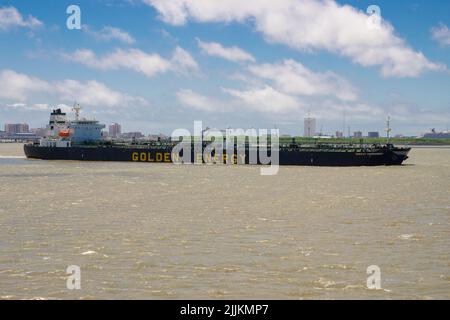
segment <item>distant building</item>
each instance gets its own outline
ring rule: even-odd
[[[433,128],[431,133],[427,133],[423,135],[423,138],[439,139],[443,139],[445,138],[449,139],[450,137],[450,131],[438,132],[434,129]]]
[[[205,137],[209,135],[213,136],[216,135],[221,134],[225,137],[227,135],[227,131],[226,129],[222,129],[212,128],[207,127],[205,130],[202,130],[202,136]]]
[[[34,129],[30,129],[30,132],[35,134],[36,136],[40,137],[44,137],[48,135],[48,130],[43,128],[32,128]]]
[[[371,138],[378,138],[380,137],[379,132],[368,132],[368,137]]]
[[[354,133],[353,137],[356,138],[363,138],[363,133],[361,131],[358,131],[354,132]]]
[[[158,136],[160,135],[153,135],[151,134],[147,136],[148,140],[153,141],[158,141],[162,139]]]
[[[307,137],[312,137],[316,136],[316,119],[308,116],[308,117],[304,119],[304,136]]]
[[[5,132],[8,134],[27,133],[29,133],[29,125],[25,123],[21,123],[23,124],[5,124]]]
[[[36,141],[40,139],[41,138],[34,133],[26,132],[28,133],[13,133],[9,134],[5,137],[2,137],[10,140],[27,141]]]
[[[122,133],[120,136],[120,138],[127,139],[139,139],[144,137],[144,135],[140,132],[129,132],[127,133]]]
[[[344,132],[336,131],[335,136],[337,138],[343,138],[344,134],[342,133]]]
[[[121,125],[117,123],[114,123],[109,126],[109,137],[116,138],[120,136],[122,132],[121,129]]]
[[[165,135],[161,133],[159,135],[151,134],[147,136],[148,140],[153,141],[160,141],[160,140],[162,141],[169,140],[170,137]]]

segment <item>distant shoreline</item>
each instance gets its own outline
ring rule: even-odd
[[[414,148],[450,148],[450,145],[398,145],[398,146]]]
[[[386,138],[337,138],[325,139],[298,137],[280,137],[280,143],[288,143],[292,142],[299,143],[319,143],[352,144],[386,144],[387,140]],[[426,146],[433,147],[450,147],[450,139],[445,138],[441,139],[419,138],[391,138],[390,141],[392,144],[400,146],[417,147],[422,147]]]
[[[386,138],[337,138],[325,139],[327,138],[320,139],[316,138],[294,137],[280,137],[279,142],[281,144],[297,143],[298,144],[316,144],[314,143],[330,144],[386,144]],[[446,139],[412,138],[391,138],[390,141],[393,144],[398,146],[417,147],[450,147],[450,139]],[[28,143],[28,141],[16,141],[0,140],[0,144],[12,144],[10,143],[23,144]]]

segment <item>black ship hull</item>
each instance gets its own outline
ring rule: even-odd
[[[409,148],[400,148],[381,146],[377,148],[365,149],[354,148],[350,149],[291,148],[279,148],[279,165],[322,166],[380,166],[401,165],[408,157]],[[45,147],[34,144],[24,145],[24,151],[27,158],[50,160],[102,161],[120,161],[154,163],[179,163],[179,158],[173,161],[171,148],[146,147],[122,146],[90,146],[54,147]],[[220,160],[216,157],[204,158],[201,154],[196,154],[192,151],[190,162],[205,163],[251,164],[268,164],[257,156],[257,161],[252,161],[250,153],[247,149],[243,154],[236,153],[224,156]]]

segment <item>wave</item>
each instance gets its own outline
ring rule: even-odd
[[[26,159],[26,156],[6,156],[0,155],[0,159]]]

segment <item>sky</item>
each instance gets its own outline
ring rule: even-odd
[[[58,0],[0,0],[0,128],[5,123],[27,122],[33,127],[45,127],[51,110],[59,106],[68,112],[75,101],[83,106],[83,115],[95,118],[108,125],[113,122],[121,123],[124,131],[137,131],[169,134],[177,128],[186,128],[192,131],[195,120],[203,121],[204,126],[219,128],[278,128],[282,134],[300,135],[303,131],[303,119],[308,114],[318,119],[317,131],[327,135],[339,131],[384,131],[386,116],[392,117],[393,134],[416,135],[432,130],[447,130],[450,122],[450,1],[431,0],[409,1],[403,0],[353,1],[317,0],[265,0],[251,1],[229,0]],[[66,11],[71,4],[80,7],[81,29],[68,29],[67,20],[74,21]]]

